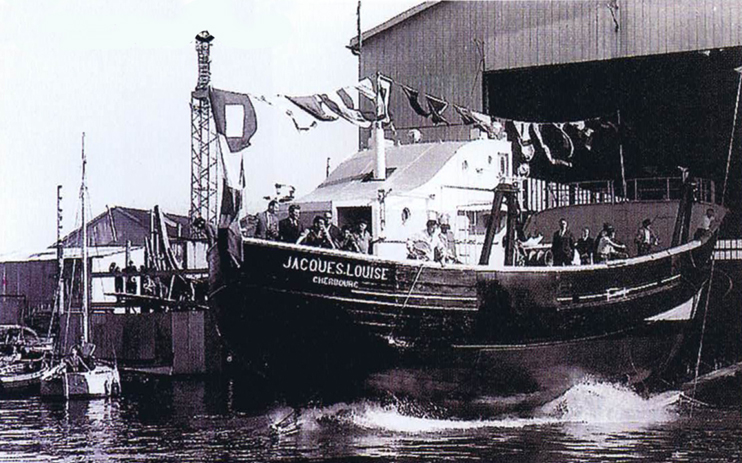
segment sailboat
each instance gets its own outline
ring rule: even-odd
[[[49,398],[88,398],[107,397],[117,395],[121,392],[120,376],[116,365],[112,365],[97,361],[93,357],[94,346],[89,340],[89,311],[87,229],[85,210],[86,178],[86,160],[84,148],[85,133],[82,133],[82,181],[80,193],[82,209],[81,215],[82,231],[82,339],[60,363],[56,365],[51,373],[41,379],[41,396]]]

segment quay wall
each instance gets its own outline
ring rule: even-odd
[[[90,315],[91,340],[96,346],[96,357],[106,360],[115,360],[122,366],[145,368],[162,367],[170,367],[173,375],[193,375],[214,373],[221,371],[222,353],[214,315],[208,311],[179,311],[175,312],[135,314],[101,313],[94,313]],[[60,348],[66,353],[82,334],[81,314],[73,312],[60,318]]]

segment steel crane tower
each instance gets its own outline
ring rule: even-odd
[[[198,60],[198,79],[195,89],[191,94],[191,194],[190,215],[191,223],[198,218],[202,218],[208,223],[216,225],[218,218],[217,203],[218,199],[219,177],[219,147],[209,99],[209,91],[211,83],[210,62],[210,48],[214,37],[207,31],[203,31],[196,35],[196,49]]]

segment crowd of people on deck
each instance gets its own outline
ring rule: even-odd
[[[621,259],[625,259],[629,257],[628,247],[617,240],[615,228],[609,223],[605,223],[597,238],[591,238],[589,227],[585,227],[580,238],[576,240],[569,228],[566,219],[562,218],[559,221],[559,228],[552,237],[551,250],[553,258],[553,265],[558,266],[599,263]],[[646,218],[642,222],[637,231],[634,240],[636,247],[636,256],[644,256],[654,252],[660,241],[652,226],[652,219]],[[711,233],[711,228],[715,218],[714,208],[708,208],[701,224],[695,233],[694,239],[699,239]]]
[[[366,222],[360,221],[351,226],[345,224],[339,229],[333,222],[333,216],[331,211],[315,216],[310,227],[303,230],[300,223],[301,207],[297,204],[289,205],[287,218],[278,221],[277,213],[278,203],[272,199],[265,211],[258,214],[253,237],[263,239],[366,254],[370,254],[372,244],[377,241],[373,239]],[[612,224],[605,222],[597,237],[593,238],[589,227],[583,228],[581,236],[576,240],[565,218],[560,218],[559,229],[552,235],[551,252],[554,266],[600,263],[629,257],[628,247],[616,239],[616,231]],[[433,219],[427,221],[426,228],[406,239],[407,259],[460,263],[456,253],[455,239],[445,215],[440,221]],[[643,220],[635,235],[636,256],[644,256],[654,252],[660,241],[652,226],[652,220],[648,218]],[[695,240],[709,234],[715,218],[714,209],[709,208],[694,236]]]
[[[348,251],[366,254],[370,254],[371,246],[374,242],[366,222],[360,220],[352,226],[346,225],[339,228],[333,222],[333,216],[331,210],[314,217],[312,224],[309,228],[302,229],[300,221],[301,213],[301,207],[297,204],[289,205],[287,218],[278,221],[277,213],[278,205],[277,201],[273,200],[268,205],[267,210],[258,214],[253,237],[273,241],[300,244],[316,247]]]

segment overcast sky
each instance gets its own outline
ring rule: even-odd
[[[79,225],[79,202],[81,133],[85,131],[89,190],[93,216],[104,211],[107,204],[148,209],[159,203],[168,212],[187,214],[190,200],[190,92],[196,84],[197,70],[194,36],[205,28],[216,37],[212,51],[212,84],[221,89],[259,94],[307,94],[329,91],[354,83],[357,78],[357,59],[345,48],[356,29],[356,1],[287,0],[283,1],[173,0],[130,0],[117,2],[0,0],[0,239],[0,255],[46,247],[55,240],[56,184],[64,185],[64,233]],[[246,160],[251,213],[264,205],[258,198],[273,193],[274,182],[296,184],[299,195],[307,193],[324,178],[325,160],[329,155],[333,166],[355,151],[358,131],[343,121],[324,124],[308,133],[298,135],[288,119],[269,114],[257,104],[259,126]],[[419,3],[415,1],[363,0],[362,25],[364,31]]]

